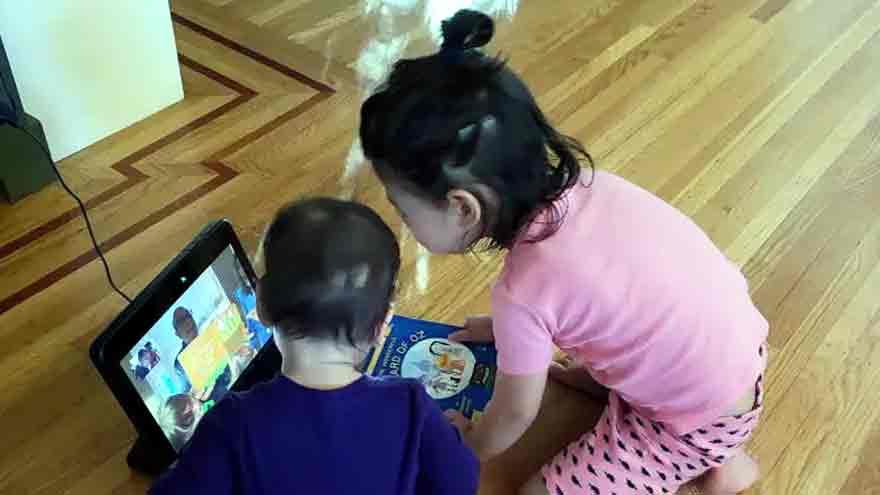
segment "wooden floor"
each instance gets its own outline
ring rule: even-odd
[[[880,494],[880,180],[880,0],[531,0],[521,3],[512,21],[502,22],[492,50],[502,50],[529,83],[554,121],[585,142],[603,168],[613,170],[661,195],[692,216],[747,273],[755,300],[772,323],[767,412],[751,447],[765,475],[752,494]],[[427,11],[398,12],[400,22],[389,24],[372,2],[352,0],[172,0],[186,100],[60,163],[64,175],[85,198],[117,280],[133,295],[210,219],[231,218],[248,248],[252,250],[266,221],[280,204],[303,195],[350,193],[378,208],[393,225],[400,226],[373,178],[349,155],[357,123],[357,107],[378,54],[424,52],[432,46],[427,31],[415,29]],[[124,305],[109,289],[71,201],[54,185],[16,205],[0,207],[0,494],[91,494],[142,493],[149,481],[128,471],[124,459],[134,433],[87,360],[87,346]],[[488,309],[487,289],[500,267],[496,256],[421,259],[414,242],[404,235],[406,258],[400,313],[452,321]],[[517,447],[485,470],[482,494],[508,494],[568,440],[589,428],[600,406],[553,385],[538,424]],[[377,52],[360,53],[372,36],[382,41]],[[347,159],[355,173],[348,182],[341,180]],[[426,3],[436,21],[437,0]]]

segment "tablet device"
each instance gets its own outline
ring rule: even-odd
[[[156,473],[176,459],[194,432],[202,416],[231,390],[244,390],[256,383],[271,378],[280,368],[280,356],[274,345],[271,329],[262,325],[256,315],[255,274],[230,223],[219,220],[205,228],[134,300],[93,343],[90,354],[94,364],[138,432],[139,438],[128,459],[133,468]]]

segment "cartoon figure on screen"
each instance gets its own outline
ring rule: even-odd
[[[178,307],[174,310],[173,317],[173,325],[177,336],[182,342],[181,347],[175,360],[175,370],[184,383],[188,384],[185,391],[190,392],[192,387],[188,376],[180,362],[180,354],[199,336],[199,330],[194,318],[190,310],[184,307]],[[232,381],[231,369],[227,366],[217,378],[213,385],[202,391],[200,399],[217,401],[228,390]]]
[[[203,403],[189,394],[178,394],[168,398],[159,411],[157,417],[160,426],[166,434],[175,449],[179,451],[193,434],[198,423],[205,412],[213,405],[213,401]]]
[[[263,325],[259,320],[256,310],[256,297],[254,292],[245,280],[247,279],[242,274],[242,286],[235,289],[235,296],[243,318],[251,335],[250,344],[253,349],[261,349],[266,342],[272,338],[271,330]]]
[[[138,364],[135,368],[134,375],[138,380],[145,380],[147,375],[154,368],[159,364],[160,358],[159,354],[155,350],[151,342],[147,342],[145,346],[138,351]]]
[[[243,373],[252,360],[256,355],[257,351],[248,344],[245,344],[240,347],[238,351],[232,354],[230,358],[229,365],[233,382]]]

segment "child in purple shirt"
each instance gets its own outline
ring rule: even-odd
[[[151,488],[151,494],[180,493],[243,494],[269,493],[376,494],[401,495],[476,494],[480,465],[447,419],[418,383],[401,379],[375,379],[362,375],[358,366],[386,323],[400,263],[399,248],[393,233],[373,211],[359,204],[328,199],[316,199],[295,203],[280,210],[268,229],[263,244],[266,273],[258,283],[258,312],[265,325],[275,327],[274,338],[283,356],[282,372],[277,378],[243,393],[229,393],[205,415],[179,461]]]

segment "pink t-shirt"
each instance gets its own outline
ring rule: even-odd
[[[587,368],[598,382],[615,391],[621,398],[647,416],[670,426],[676,433],[683,434],[703,426],[724,415],[754,384],[762,368],[758,350],[768,335],[768,323],[751,301],[744,276],[688,217],[650,193],[610,173],[598,172],[591,186],[577,185],[566,194],[560,205],[566,211],[563,223],[550,237],[535,243],[521,242],[512,247],[492,294],[493,318],[499,368],[507,374],[518,375],[545,372],[553,358],[554,344]]]

